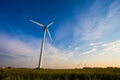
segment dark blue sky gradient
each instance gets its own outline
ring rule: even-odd
[[[58,25],[63,23],[68,20],[71,20],[71,23],[73,20],[73,24],[74,24],[76,16],[75,15],[75,10],[84,11],[85,8],[88,7],[88,4],[93,3],[86,0],[59,0],[61,1],[55,0],[2,0],[0,3],[0,31],[3,32],[5,31],[6,32],[10,34],[20,34],[29,35],[40,36],[38,35],[42,33],[38,30],[40,30],[38,26],[34,24],[29,22],[28,20],[31,19],[35,20],[45,25],[49,24],[52,21],[56,22],[55,23],[53,26],[52,31],[54,31],[56,30]]]

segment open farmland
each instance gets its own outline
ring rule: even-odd
[[[8,69],[9,68],[2,69],[1,67],[0,72],[0,80],[120,80],[120,68],[94,68],[88,69],[90,68],[86,69],[22,69],[16,68],[18,69],[14,68]]]

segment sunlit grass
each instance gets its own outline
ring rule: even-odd
[[[2,69],[1,67],[0,72],[0,80],[120,80],[120,69],[118,68],[100,68],[84,69],[18,69],[14,68],[8,69],[9,68]]]

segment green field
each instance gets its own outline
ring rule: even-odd
[[[6,68],[4,69],[0,68],[0,80],[120,80],[120,68],[99,68],[83,69],[27,69],[11,68],[12,69]]]

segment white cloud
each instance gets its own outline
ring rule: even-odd
[[[3,61],[6,61],[6,56],[11,56],[11,59],[7,59],[8,61],[4,65],[8,66],[19,67],[37,67],[38,63],[38,61],[40,50],[41,44],[40,46],[41,41],[35,38],[30,39],[30,41],[25,41],[18,39],[16,38],[18,37],[12,37],[12,38],[6,35],[0,35],[1,38],[0,43],[0,55],[4,55]],[[45,50],[43,60],[43,67],[46,68],[62,68],[67,67],[69,68],[66,63],[70,61],[69,60],[72,56],[73,58],[73,53],[69,52],[65,52],[65,51],[63,52],[61,51],[57,48],[51,44],[47,43],[45,45]],[[3,62],[1,62],[0,67],[2,63],[3,66]],[[69,63],[68,65],[70,65]]]
[[[112,18],[114,14],[115,15],[119,15],[120,13],[120,4],[119,6],[120,2],[118,1],[117,1],[113,3],[109,6],[109,11],[107,17],[108,18]]]
[[[95,46],[103,44],[103,42],[97,42],[93,43],[93,42],[88,45],[90,46]]]
[[[103,44],[104,49],[103,50],[103,51],[112,53],[113,52],[117,53],[115,52],[119,53],[120,51],[120,40],[119,40],[105,44]]]
[[[16,38],[18,37],[13,37],[12,35],[12,39],[10,36],[6,35],[0,35],[1,38],[0,43],[0,55],[5,55],[12,57],[10,58],[12,59],[7,59],[6,56],[4,56],[3,60],[5,61],[8,60],[6,64],[5,62],[4,65],[8,66],[19,67],[36,67],[36,63],[37,65],[36,61],[38,61],[39,49],[40,46],[36,45],[39,43],[40,45],[40,40],[38,40],[30,39],[30,43],[29,41],[25,42],[27,41],[23,41],[19,39]]]
[[[35,41],[31,39],[31,41],[29,42],[22,41],[16,38],[12,37],[12,38],[8,36],[1,36],[0,34],[0,37],[2,37],[0,41],[0,47],[5,50],[9,52],[9,53],[6,54],[10,54],[11,52],[12,56],[17,56],[21,55],[28,56],[33,56],[33,52],[35,55],[36,48],[35,50],[34,46],[31,45],[35,44],[39,44],[37,43],[41,41],[36,39],[36,41]],[[38,45],[35,46],[40,47]]]
[[[82,53],[79,55],[87,55],[92,53],[98,50],[96,49],[98,48],[94,48],[90,50]]]
[[[74,29],[75,31],[74,30],[74,35],[75,39],[80,38],[80,37],[84,40],[94,40],[99,39],[108,34],[109,33],[111,32],[109,31],[115,30],[113,29],[119,26],[120,26],[119,22],[120,20],[120,8],[119,1],[115,1],[109,5],[98,5],[97,6],[98,2],[95,2],[90,8],[90,9],[87,14],[84,15],[82,15],[86,17],[80,18],[78,16],[78,26]],[[79,29],[80,27],[81,29],[81,30]],[[101,4],[103,4],[102,2]]]
[[[47,68],[63,68],[68,66],[66,65],[71,65],[66,63],[69,63],[69,59],[73,57],[73,53],[72,52],[68,52],[64,51],[65,52],[61,51],[54,46],[49,44],[48,42],[46,45],[44,57],[44,61],[43,66]],[[61,67],[61,65],[62,65],[62,66]],[[69,69],[69,66],[68,67]]]
[[[81,48],[79,47],[75,47],[75,50],[79,50]]]

